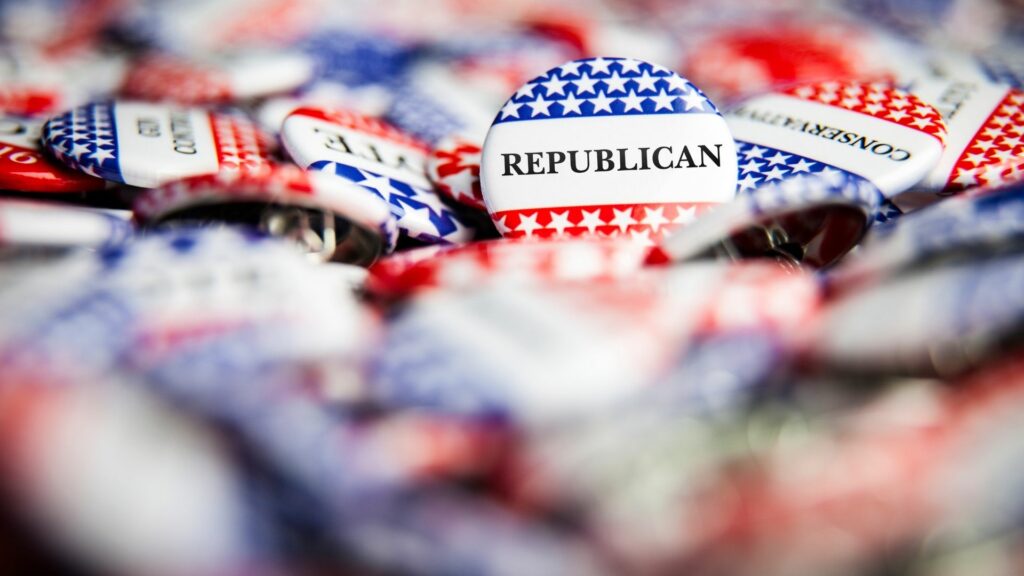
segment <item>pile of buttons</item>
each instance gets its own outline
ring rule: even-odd
[[[763,1],[577,0],[557,6],[533,0],[203,0],[15,0],[0,3],[0,534],[0,572],[14,574],[302,575],[307,574],[515,575],[694,574],[712,576],[1015,575],[1024,573],[1024,13],[1020,1]]]

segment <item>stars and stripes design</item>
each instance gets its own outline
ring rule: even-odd
[[[739,173],[737,192],[741,194],[752,191],[763,185],[781,181],[804,174],[819,174],[825,172],[842,172],[835,167],[792,153],[786,153],[777,149],[741,141],[736,141]]]
[[[1011,89],[1003,100],[995,109],[978,131],[953,168],[948,184],[948,190],[957,191],[978,186],[997,186],[1001,184],[1017,181],[1024,177],[1024,91]]]
[[[43,126],[42,145],[60,161],[72,168],[90,175],[118,182],[124,182],[118,159],[118,147],[114,117],[114,105],[108,102],[91,104],[79,107],[52,118]]]
[[[154,101],[171,101],[183,104],[195,104],[227,101],[233,99],[233,94],[230,79],[225,73],[213,67],[203,66],[189,60],[163,55],[145,57],[135,62],[126,75],[121,91],[127,96]]]
[[[934,108],[908,92],[894,88],[886,83],[870,83],[850,81],[844,82],[830,81],[793,87],[780,93],[806,100],[860,113],[891,122],[931,135],[945,145],[947,132],[946,126],[939,112]]]
[[[425,242],[439,244],[458,244],[470,241],[473,236],[472,229],[453,211],[442,203],[441,199],[432,191],[419,189],[405,182],[370,171],[360,169],[350,165],[331,161],[315,161],[307,169],[335,174],[359,185],[387,202],[400,232],[413,239]]]
[[[688,81],[668,69],[638,60],[618,58],[595,58],[574,61],[553,69],[542,76],[522,86],[498,113],[494,123],[560,118],[654,114],[707,113],[718,114],[717,110],[704,94]]]
[[[506,238],[615,237],[630,238],[645,245],[653,246],[677,228],[685,225],[719,203],[684,202],[680,203],[653,203],[583,206],[527,209],[502,211],[491,215],[499,232]]]
[[[443,140],[431,153],[427,162],[427,175],[438,191],[447,197],[466,206],[481,210],[486,210],[480,183],[480,171],[482,148],[478,145],[463,138],[455,137]]]

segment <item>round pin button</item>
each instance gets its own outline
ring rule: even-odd
[[[467,223],[453,210],[444,204],[431,185],[425,170],[429,150],[426,145],[385,122],[350,111],[304,107],[292,112],[283,122],[281,136],[286,148],[295,162],[306,169],[327,172],[346,179],[370,191],[387,202],[402,234],[422,242],[445,244],[462,243],[471,239],[473,234]]]
[[[250,51],[243,53],[222,55],[200,59],[191,59],[167,55],[149,56],[136,61],[126,75],[122,91],[127,97],[156,101],[166,100],[184,104],[196,104],[253,98],[290,91],[300,86],[312,78],[314,71],[312,59],[300,53]]]
[[[910,90],[923,100],[933,104],[941,113],[948,128],[947,146],[939,162],[922,183],[923,188],[936,192],[954,192],[977,186],[996,186],[1019,178],[1024,160],[1024,91],[1000,84],[949,78],[931,77],[917,81]]]
[[[789,174],[807,171],[809,161],[855,174],[871,181],[888,197],[896,196],[920,182],[937,164],[945,146],[946,127],[938,111],[912,94],[880,83],[830,82],[807,84],[749,99],[725,116],[739,146],[753,145],[740,165],[740,187],[748,188],[783,179]]]
[[[818,172],[795,175],[741,194],[735,201],[717,208],[668,238],[648,259],[653,263],[666,260],[678,262],[713,256],[729,258],[769,257],[786,264],[806,264],[817,268],[833,264],[853,248],[876,219],[883,197],[875,186],[861,177],[832,168],[826,168]]]
[[[135,199],[134,210],[137,221],[152,226],[173,224],[219,222],[249,225],[269,234],[291,238],[320,260],[364,264],[372,263],[380,253],[393,250],[397,235],[395,223],[385,202],[360,187],[324,173],[309,172],[292,165],[276,165],[268,172],[253,175],[236,172],[227,172],[178,180],[162,187],[144,191]]]
[[[636,237],[648,241],[663,236],[675,224],[691,220],[695,213],[734,198],[737,174],[735,144],[726,124],[713,104],[687,80],[660,66],[633,59],[599,58],[573,61],[553,69],[521,87],[499,112],[483,146],[481,176],[484,201],[499,231],[507,237],[604,235]]]
[[[229,170],[257,173],[269,169],[268,151],[272,141],[253,123],[237,117],[214,113],[198,108],[182,108],[150,103],[119,101],[86,105],[51,118],[44,127],[42,143],[55,157],[72,168],[93,176],[138,187],[152,188],[177,179]]]
[[[43,121],[0,115],[0,189],[18,192],[47,193],[66,193],[89,192],[103,189],[106,185],[105,181],[69,169],[63,165],[41,154],[40,149],[40,138]]]

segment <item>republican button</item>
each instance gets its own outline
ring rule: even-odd
[[[40,137],[43,121],[0,115],[0,189],[18,192],[47,193],[66,193],[89,192],[103,189],[106,184],[104,180],[92,177],[69,169],[58,162],[43,155],[40,151]]]
[[[51,118],[43,128],[43,146],[58,159],[72,168],[90,175],[133,186],[148,188],[156,187],[173,180],[223,171],[239,171],[258,173],[269,169],[268,153],[272,141],[251,122],[234,116],[223,115],[196,108],[184,108],[148,103],[120,101],[89,104]]]
[[[917,184],[936,166],[945,146],[947,128],[937,110],[911,94],[880,83],[830,82],[803,85],[749,99],[727,114],[726,119],[738,144],[742,147],[752,145],[753,156],[749,155],[740,164],[740,188],[751,188],[806,171],[809,161],[855,174],[871,181],[888,197],[896,196]]]
[[[1024,165],[1024,91],[1005,85],[976,80],[931,77],[917,81],[911,89],[914,94],[936,107],[942,115],[949,131],[946,149],[937,165],[922,183],[922,188],[935,192],[954,192],[977,186],[997,186],[1021,178]]]
[[[481,175],[484,201],[499,231],[507,237],[604,235],[635,237],[647,243],[666,234],[674,224],[684,223],[704,209],[733,199],[737,177],[735,144],[726,124],[713,104],[687,80],[660,66],[633,59],[597,58],[573,61],[553,69],[521,87],[498,113],[483,145]]]
[[[373,193],[387,202],[397,222],[400,233],[411,239],[432,244],[460,244],[473,238],[472,228],[452,209],[443,203],[427,177],[425,168],[429,149],[425,144],[383,121],[346,110],[305,107],[292,112],[283,122],[281,135],[284,145],[295,162],[308,170],[327,172],[346,179]]]

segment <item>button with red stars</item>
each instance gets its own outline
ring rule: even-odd
[[[106,184],[104,180],[96,178],[71,170],[59,163],[41,154],[39,144],[42,125],[42,121],[31,120],[12,116],[0,116],[0,189],[19,192],[48,193],[72,193],[102,190]]]
[[[303,54],[282,52],[247,52],[240,54],[228,54],[201,59],[191,59],[169,55],[155,55],[142,58],[135,62],[126,75],[121,91],[128,97],[156,101],[171,101],[183,104],[213,103],[252,98],[287,92],[300,86],[312,78],[314,71],[313,61]]]
[[[829,81],[802,85],[748,99],[727,114],[726,118],[741,151],[739,165],[741,190],[751,189],[823,167],[848,172],[868,179],[887,197],[891,198],[911,188],[935,168],[944,149],[946,140],[946,126],[937,110],[910,93],[879,83]]]
[[[188,222],[202,225],[212,221],[253,226],[269,234],[291,238],[319,260],[369,265],[381,252],[393,250],[397,236],[395,222],[387,206],[381,199],[356,185],[323,172],[309,172],[293,165],[274,165],[271,170],[257,174],[225,172],[179,180],[158,188],[147,190],[135,198],[134,213],[137,221],[148,226]]]
[[[573,61],[551,70],[521,87],[499,112],[486,138],[482,154],[481,182],[485,203],[499,231],[507,237],[607,235],[633,237],[647,243],[666,234],[675,224],[687,222],[698,211],[733,199],[736,185],[736,149],[730,131],[714,105],[691,83],[666,68],[634,59],[600,58]]]
[[[282,125],[281,138],[292,159],[303,168],[330,173],[354,183],[378,196],[388,203],[402,235],[414,240],[434,244],[461,244],[473,237],[472,229],[454,210],[443,203],[427,176],[426,169],[429,146],[383,121],[347,110],[309,107],[304,107],[291,112]]]
[[[82,106],[51,118],[43,128],[42,145],[58,159],[75,170],[111,181],[147,188],[159,186],[172,180],[224,171],[240,171],[258,173],[269,169],[268,155],[272,140],[252,122],[238,117],[210,112],[197,108],[184,108],[140,102],[116,101]]]
[[[935,192],[954,192],[977,186],[996,186],[1018,180],[1024,175],[1024,91],[1000,84],[950,78],[930,77],[916,82],[910,90],[923,100],[933,104],[942,114],[949,131],[946,149],[938,164],[922,183],[922,187]]]

